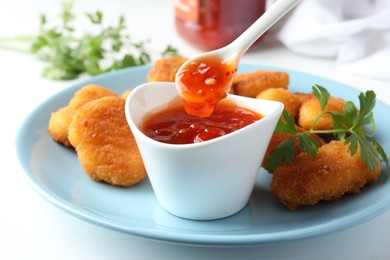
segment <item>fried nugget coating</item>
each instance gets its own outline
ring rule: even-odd
[[[269,100],[278,101],[284,104],[284,109],[291,114],[294,119],[298,114],[301,104],[301,100],[289,90],[288,89],[280,88],[269,88],[259,93],[256,97],[258,99],[262,99]]]
[[[122,93],[121,98],[125,100],[126,100],[128,96],[132,90],[133,89],[130,89],[126,90],[126,91]]]
[[[299,102],[300,106],[306,101],[312,97],[315,96],[311,93],[306,93],[298,92],[294,92],[295,99]]]
[[[50,134],[54,140],[67,146],[71,146],[71,145],[68,139],[68,129],[74,115],[77,110],[82,106],[90,101],[101,97],[108,96],[118,96],[115,93],[103,87],[91,84],[84,87],[77,91],[69,102],[67,106],[60,109],[52,113],[49,121],[48,130]]]
[[[74,109],[71,108],[67,106],[57,110],[56,112],[52,112],[51,115],[49,122],[48,131],[49,133],[55,141],[64,145],[68,147],[72,146],[71,145],[68,139],[68,128],[72,120],[74,113]]]
[[[263,70],[259,70],[254,72],[240,74],[236,76],[232,84],[233,92],[238,95],[243,96],[255,98],[258,94],[267,89],[272,88],[282,88],[287,89],[289,82],[289,75],[284,72],[279,72]]]
[[[304,101],[299,111],[298,119],[298,123],[302,128],[307,129],[311,128],[315,120],[321,111],[321,107],[319,102],[315,96],[313,96]],[[340,98],[330,97],[328,102],[325,108],[325,111],[343,112],[343,110],[346,104],[346,101]],[[334,122],[332,116],[328,114],[324,114],[317,122],[314,128],[316,130],[324,130],[333,129]]]
[[[344,144],[344,140],[337,140],[324,145],[319,148],[317,158],[314,158],[308,154],[304,153],[299,154],[293,161],[291,165],[284,165],[279,167],[274,171],[271,185],[271,191],[276,198],[290,210],[294,210],[300,206],[307,205],[314,205],[321,201],[330,201],[335,200],[347,193],[356,193],[367,184],[374,182],[378,179],[381,171],[381,163],[378,158],[378,168],[373,171],[368,169],[367,165],[360,160],[360,148],[352,157],[348,150],[348,146]]]
[[[69,139],[71,143],[76,149],[77,155],[80,162],[86,172],[92,179],[119,186],[131,186],[143,180],[147,174],[135,140],[126,120],[124,111],[125,101],[119,97],[104,97],[90,102],[86,104],[78,110],[74,116],[69,128]]]
[[[175,77],[178,70],[184,62],[186,62],[188,59],[184,57],[175,56],[173,57],[163,58],[156,61],[154,63],[147,76],[147,81],[150,82],[162,81],[171,82],[175,82]]]

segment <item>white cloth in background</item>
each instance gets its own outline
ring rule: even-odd
[[[288,48],[293,51],[301,54],[327,58],[334,58],[341,69],[353,74],[357,75],[390,80],[390,0],[303,0],[284,20],[281,26],[276,32],[276,37]],[[273,2],[276,0],[272,0],[268,2]]]

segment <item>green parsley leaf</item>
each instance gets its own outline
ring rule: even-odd
[[[297,152],[295,148],[295,144],[294,142],[295,138],[291,138],[282,143],[278,145],[275,149],[270,155],[265,162],[264,166],[267,170],[271,172],[277,168],[277,166],[278,166],[284,163],[289,164],[292,162],[293,158],[297,156]]]
[[[299,135],[299,141],[300,149],[302,152],[306,152],[310,154],[311,156],[316,157],[317,155],[317,151],[320,145],[320,143],[315,139],[309,135],[304,134],[300,134],[302,135]]]
[[[62,9],[57,22],[52,25],[49,21],[48,17],[43,13],[40,17],[40,27],[39,34],[35,37],[28,39],[31,43],[30,51],[40,59],[48,64],[43,71],[43,76],[55,80],[67,80],[76,78],[84,73],[91,75],[95,75],[114,70],[147,64],[152,61],[152,52],[148,47],[149,40],[143,41],[133,42],[125,32],[126,25],[124,16],[120,16],[118,22],[115,26],[103,26],[104,15],[101,11],[89,12],[84,14],[93,27],[96,27],[96,33],[87,33],[76,32],[76,27],[74,24],[76,17],[72,11],[73,5],[73,1],[69,1],[62,4]],[[157,54],[162,57],[175,56],[179,55],[177,50],[169,44],[160,54]],[[27,37],[1,38],[0,42],[20,41],[27,42]],[[8,45],[0,45],[0,47],[10,49],[15,49]]]
[[[297,134],[297,131],[294,122],[294,120],[290,113],[285,110],[284,110],[282,114],[282,119],[278,121],[277,125],[275,129],[275,133],[284,133]]]
[[[327,104],[330,97],[330,93],[323,87],[319,85],[314,85],[312,88],[312,92],[315,97],[319,100],[322,110],[325,110],[326,104]]]

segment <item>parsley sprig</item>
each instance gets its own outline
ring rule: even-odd
[[[366,163],[369,169],[374,170],[378,167],[377,162],[377,158],[381,158],[388,165],[388,159],[383,147],[374,139],[375,125],[373,110],[376,103],[376,94],[371,90],[358,94],[360,109],[356,108],[353,102],[347,100],[343,113],[330,111],[326,111],[325,108],[329,100],[330,96],[329,92],[323,87],[315,84],[312,88],[312,93],[318,100],[321,107],[321,111],[313,122],[311,129],[301,132],[297,130],[292,115],[286,111],[283,111],[283,115],[276,126],[275,133],[285,133],[292,134],[293,137],[283,142],[276,147],[267,159],[265,163],[265,168],[271,172],[283,163],[290,164],[294,158],[298,153],[295,146],[295,140],[299,139],[299,149],[316,158],[320,143],[309,135],[312,134],[331,134],[340,139],[345,139],[345,143],[348,147],[350,154],[354,155],[360,146],[360,156],[362,161]],[[319,119],[325,114],[329,114],[332,116],[334,123],[333,129],[327,130],[315,130],[314,128]]]
[[[60,20],[49,21],[48,17],[43,13],[40,17],[40,30],[38,35],[34,37],[24,37],[19,36],[0,39],[0,42],[31,42],[31,47],[30,51],[37,56],[40,60],[45,61],[49,65],[43,69],[43,76],[55,80],[67,80],[74,79],[84,73],[91,75],[95,75],[110,71],[128,67],[137,66],[149,63],[152,59],[151,51],[148,48],[149,40],[134,42],[130,39],[129,35],[125,33],[126,26],[124,16],[120,16],[118,23],[114,26],[103,26],[103,13],[99,11],[86,14],[87,19],[91,22],[94,33],[87,32],[83,33],[77,31],[74,24],[76,17],[72,11],[73,5],[73,1],[62,3],[62,10],[58,18]],[[177,50],[169,45],[159,55],[163,57],[178,55]],[[11,49],[18,49],[11,46],[2,44],[0,47]]]

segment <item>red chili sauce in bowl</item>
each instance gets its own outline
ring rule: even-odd
[[[237,130],[253,123],[261,119],[263,116],[248,109],[231,104],[224,104],[220,105],[217,105],[214,111],[210,116],[206,118],[188,115],[183,107],[180,106],[167,109],[156,113],[145,118],[140,129],[147,136],[157,141],[172,144],[186,144],[202,142],[222,136]]]

